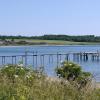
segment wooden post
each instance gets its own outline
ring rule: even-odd
[[[40,63],[41,67],[43,67],[42,64],[43,66],[42,59],[42,55],[40,55]]]
[[[16,55],[15,57],[15,65],[16,63]]]
[[[33,68],[34,66],[34,51],[33,53]]]
[[[70,55],[66,54],[65,60],[68,61],[69,60],[68,57]],[[75,55],[72,56],[75,57]]]
[[[80,51],[80,61],[82,61],[82,53]]]
[[[27,50],[25,53],[25,68],[27,65]]]
[[[37,59],[38,55],[37,54],[37,50],[36,52],[36,67],[38,67],[37,64]]]
[[[88,54],[86,54],[86,62],[88,59]]]
[[[59,55],[57,51],[57,67],[58,69],[59,61]]]
[[[14,64],[13,61],[13,55],[12,58],[12,66]]]

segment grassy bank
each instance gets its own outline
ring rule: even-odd
[[[87,87],[80,90],[78,90],[75,86],[75,85],[70,84],[66,81],[58,78],[50,78],[44,74],[42,73],[37,72],[31,69],[23,67],[22,65],[10,65],[8,66],[4,66],[4,67],[0,69],[0,100],[100,100],[100,91],[99,89],[91,88],[91,85],[87,86]]]
[[[56,40],[40,40],[26,39],[14,39],[14,42],[17,42],[14,44],[13,42],[12,45],[96,45],[100,44],[99,42],[76,42],[70,41]],[[10,39],[9,41],[11,41]],[[9,45],[11,45],[10,43]]]

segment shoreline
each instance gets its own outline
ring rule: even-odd
[[[100,46],[100,44],[64,44],[60,45],[62,44],[56,44],[58,45],[54,44],[42,45],[43,44],[38,45],[34,45],[33,43],[33,45],[29,45],[25,44],[26,45],[0,45],[0,47],[24,47],[28,46],[26,47],[31,46]]]
[[[0,47],[3,46],[64,46],[68,45],[66,46],[73,45],[71,46],[84,45],[100,45],[100,42],[76,42],[72,41],[58,40],[46,40],[32,39],[15,39],[12,41],[11,39],[7,39],[5,40],[1,40],[0,43]]]

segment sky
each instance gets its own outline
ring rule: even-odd
[[[20,35],[31,36],[49,34],[56,34],[75,35],[100,35],[100,0],[0,0],[0,35]]]

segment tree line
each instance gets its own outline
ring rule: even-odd
[[[90,35],[74,36],[66,35],[44,35],[40,36],[0,36],[0,40],[11,39],[34,39],[47,40],[63,40],[68,41],[81,42],[100,42],[100,36]]]

